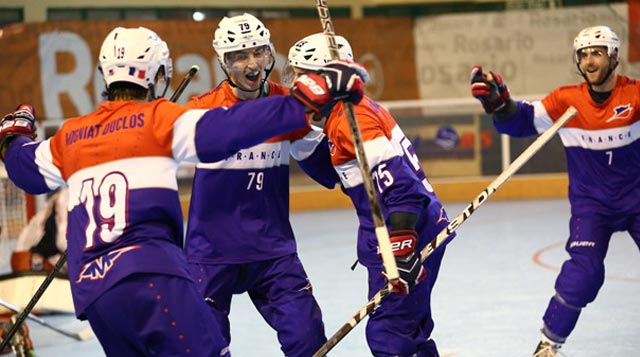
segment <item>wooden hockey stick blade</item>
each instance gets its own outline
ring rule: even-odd
[[[422,262],[436,249],[443,244],[450,235],[465,221],[501,186],[512,176],[542,148],[558,131],[561,127],[578,113],[574,106],[570,106],[560,118],[548,129],[543,133],[526,149],[493,181],[455,218],[431,241],[420,251]],[[379,306],[384,298],[390,294],[391,290],[389,284],[378,292],[346,323],[312,356],[319,357],[325,356],[336,345],[363,319],[367,316]]]
[[[84,329],[78,332],[72,332],[61,329],[47,322],[39,317],[30,313],[27,314],[27,318],[38,323],[39,324],[61,334],[76,340],[81,341],[87,340],[95,336],[90,328]],[[20,313],[21,311],[17,306],[13,305],[6,301],[0,298],[0,304],[6,308],[16,313]]]
[[[399,274],[395,258],[393,254],[388,230],[385,223],[376,189],[371,176],[371,171],[366,156],[361,131],[355,113],[353,103],[345,101],[344,105],[356,156],[370,208],[376,236],[380,253],[385,271],[386,277],[390,282],[395,282],[399,280]],[[335,40],[335,32],[326,0],[316,0],[316,6],[323,30],[327,40],[327,45],[332,59],[339,60],[339,53],[337,44]]]
[[[182,94],[185,89],[197,72],[198,72],[199,68],[197,65],[193,65],[189,70],[181,82],[176,89],[176,90],[172,95],[170,99],[171,102],[176,102]]]

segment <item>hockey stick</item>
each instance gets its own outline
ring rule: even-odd
[[[371,171],[365,153],[361,131],[354,110],[353,102],[343,102],[346,112],[356,155],[370,207],[379,248],[388,281],[394,282],[398,280],[399,276],[395,258],[392,251],[389,235],[383,216],[378,198],[371,175]],[[335,32],[326,0],[317,0],[317,9],[324,33],[327,39],[329,51],[333,60],[339,60],[338,48],[335,38]]]
[[[4,349],[33,309],[48,287],[67,260],[67,251],[65,250],[53,268],[38,289],[27,305],[19,314],[15,322],[0,345],[0,351],[4,350]]]
[[[193,65],[189,70],[181,82],[176,89],[176,90],[172,95],[169,101],[176,102],[192,79],[195,75],[198,72],[199,68],[197,65]]]
[[[22,324],[30,314],[33,309],[46,290],[66,261],[67,259],[67,251],[65,250],[56,264],[36,292],[27,305],[19,314],[15,322],[2,342],[0,346],[0,351],[2,351],[13,337]],[[170,100],[173,102],[177,101],[180,96],[193,77],[199,69],[197,65],[193,65],[172,96]],[[57,330],[57,331],[66,335],[66,333]],[[55,329],[52,325],[48,327]],[[74,338],[76,337],[68,336]]]
[[[526,149],[493,181],[456,217],[432,240],[420,251],[421,261],[425,261],[429,255],[445,242],[446,239],[463,223],[500,187],[540,150],[562,126],[577,114],[577,110],[572,105],[565,112],[552,126],[543,133]],[[324,356],[340,341],[363,319],[376,309],[381,303],[384,298],[389,295],[391,291],[388,283],[362,308],[329,339],[312,357]]]
[[[44,320],[30,313],[27,314],[27,318],[63,335],[79,341],[84,341],[89,339],[94,336],[93,332],[91,328],[87,328],[78,332],[72,332],[64,330],[50,324]],[[16,306],[11,304],[4,300],[0,299],[0,305],[16,313],[20,313],[20,309]]]

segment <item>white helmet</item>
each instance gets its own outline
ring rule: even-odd
[[[117,27],[109,33],[102,45],[99,56],[100,68],[108,88],[114,82],[122,81],[134,83],[148,89],[155,84],[156,75],[160,69],[164,69],[167,84],[172,76],[172,63],[167,45],[155,32],[143,27],[133,28]]]
[[[288,56],[289,64],[294,67],[297,67],[308,70],[317,70],[332,60],[325,33],[317,33],[308,36],[300,40],[290,48]],[[340,59],[353,61],[353,55],[351,47],[349,43],[344,37],[336,35],[335,40],[338,47],[338,51]]]
[[[593,27],[589,27],[582,30],[576,37],[574,41],[574,57],[579,64],[578,51],[584,48],[595,46],[602,46],[607,47],[609,57],[617,56],[620,46],[620,42],[618,36],[608,26],[597,26]]]
[[[220,61],[223,62],[226,53],[232,52],[265,45],[270,46],[270,33],[263,23],[254,16],[247,13],[241,15],[230,17],[224,17],[220,22],[214,34],[213,47],[218,55]]]

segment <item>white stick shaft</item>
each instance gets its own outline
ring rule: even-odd
[[[557,132],[562,126],[577,114],[575,107],[570,106],[560,118],[548,129],[543,133],[526,149],[493,181],[456,217],[450,221],[447,227],[440,232],[421,252],[421,258],[423,262],[428,255],[445,241],[473,212],[485,202],[487,201],[489,197],[511,177],[539,151]]]
[[[365,153],[361,131],[355,114],[353,104],[345,101],[344,104],[351,133],[356,156],[363,179],[363,184],[367,194],[379,248],[385,270],[386,276],[388,280],[394,282],[399,279],[399,275],[394,255],[391,249],[391,245],[389,236],[373,181],[371,175],[371,171]],[[332,59],[337,60],[339,59],[338,47],[335,38],[335,32],[326,0],[317,0],[317,8],[324,33],[327,39],[327,43]]]
[[[421,260],[423,261],[439,246],[465,221],[501,186],[511,177],[543,147],[558,131],[561,127],[579,112],[571,105],[560,118],[548,129],[542,134],[526,149],[520,154],[517,159],[493,181],[455,218],[421,251]],[[332,336],[327,341],[312,357],[323,357],[336,345],[363,319],[367,316],[379,306],[384,298],[392,292],[388,284],[378,292],[346,323]]]

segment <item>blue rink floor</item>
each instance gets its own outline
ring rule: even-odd
[[[442,357],[530,357],[538,341],[542,315],[551,296],[556,275],[561,263],[568,257],[562,248],[568,233],[569,206],[565,199],[555,200],[508,201],[488,201],[458,229],[458,236],[448,247],[433,297],[433,306],[436,325],[433,336],[438,344]],[[298,237],[299,253],[313,284],[315,293],[323,310],[327,335],[330,336],[366,303],[366,271],[361,265],[352,272],[349,268],[355,259],[355,239],[356,219],[353,211],[347,209],[296,213],[291,216]],[[606,281],[597,299],[583,311],[577,327],[562,350],[567,357],[625,357],[640,356],[640,308],[637,304],[640,296],[640,251],[625,232],[614,235],[606,262],[607,272]],[[231,349],[234,356],[282,356],[274,333],[258,314],[245,294],[236,297],[232,306],[232,338]],[[29,323],[38,356],[104,356],[96,338],[83,342],[76,342],[34,323]],[[370,356],[364,337],[365,319],[328,354],[335,357]],[[78,330],[87,325],[69,316],[49,316],[46,320],[62,328]],[[450,217],[457,216],[466,204],[445,204]]]

